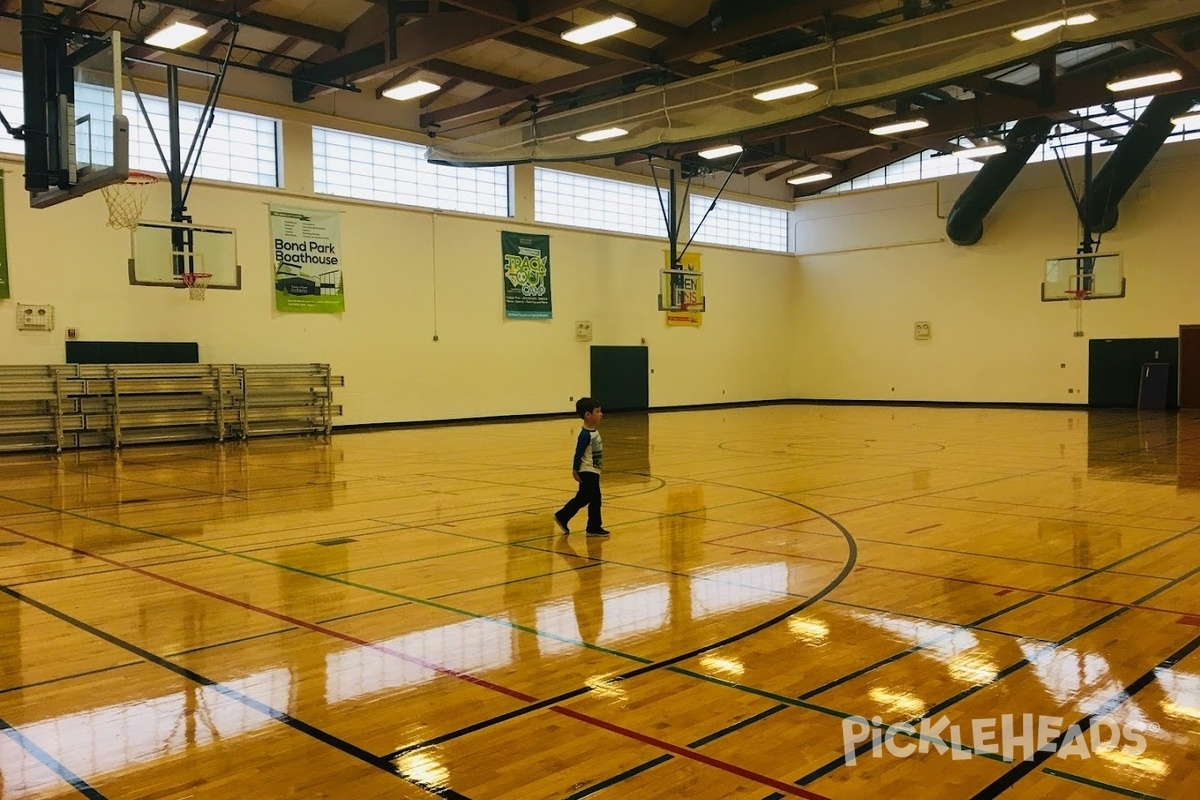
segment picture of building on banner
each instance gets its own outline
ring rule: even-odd
[[[503,231],[502,236],[502,262],[506,318],[520,319],[552,319],[550,267],[550,236],[526,234]]]
[[[272,204],[270,209],[276,307],[280,312],[317,313],[339,313],[345,310],[340,241],[340,212],[279,206]]]

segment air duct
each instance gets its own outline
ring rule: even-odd
[[[1089,190],[1081,200],[1081,217],[1086,214],[1092,231],[1098,233],[1110,231],[1116,226],[1119,215],[1119,203],[1175,128],[1170,118],[1186,113],[1200,98],[1200,92],[1185,92],[1172,95],[1159,95],[1153,99],[1096,175]]]
[[[987,162],[960,196],[947,216],[946,232],[948,236],[957,246],[975,245],[983,236],[983,220],[1036,150],[1045,140],[1054,124],[1050,118],[1036,117],[1017,122],[1005,138],[1006,152],[993,157]]]

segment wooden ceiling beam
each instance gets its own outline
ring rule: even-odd
[[[323,28],[289,19],[250,10],[240,12],[239,9],[251,5],[246,3],[227,4],[210,0],[157,0],[161,6],[168,6],[201,14],[208,14],[221,19],[235,20],[248,26],[296,37],[320,44],[341,47],[343,40],[340,32]]]

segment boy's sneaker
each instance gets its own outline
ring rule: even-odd
[[[608,530],[601,528],[596,529],[588,529],[586,532],[588,536],[606,537],[610,536],[610,532]]]
[[[569,528],[566,522],[562,520],[556,511],[553,515],[556,526],[562,534],[569,534]]]

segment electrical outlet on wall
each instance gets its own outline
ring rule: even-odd
[[[29,305],[17,304],[17,326],[18,330],[41,331],[49,331],[54,329],[54,310],[52,305]]]

